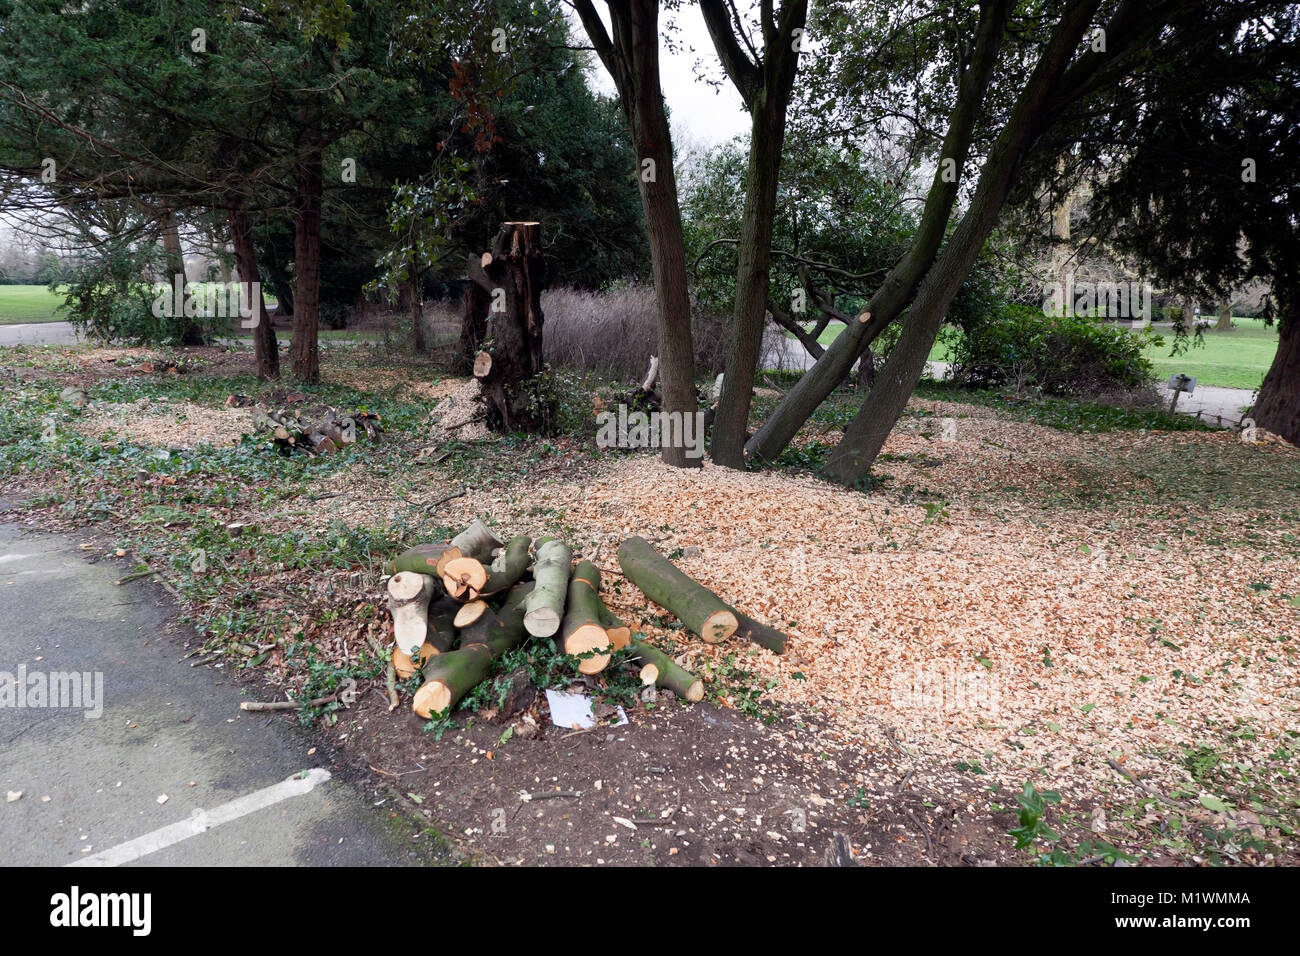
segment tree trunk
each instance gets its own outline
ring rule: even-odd
[[[754,380],[758,364],[769,298],[771,249],[789,101],[797,66],[798,40],[792,38],[806,21],[807,0],[785,0],[779,15],[779,26],[770,9],[759,16],[764,39],[763,59],[755,64],[736,46],[733,26],[722,3],[710,3],[705,12],[715,44],[752,117],[745,203],[741,223],[731,344],[727,356],[722,391],[715,411],[710,452],[715,463],[737,469],[743,469]]]
[[[712,592],[682,572],[643,538],[633,537],[623,542],[618,553],[618,559],[625,576],[653,601],[673,613],[691,631],[710,643],[720,643],[736,631],[739,623],[734,612]]]
[[[412,326],[412,348],[418,355],[426,352],[426,344],[423,325],[422,304],[420,296],[420,284],[415,262],[413,258],[410,266],[411,276],[409,281],[410,311]]]
[[[488,304],[488,348],[474,356],[473,374],[480,382],[489,425],[500,431],[533,430],[545,422],[545,411],[539,412],[529,383],[543,370],[543,313],[539,299],[546,283],[546,269],[541,250],[540,224],[534,222],[504,222],[491,252],[469,262],[469,278],[486,296]]]
[[[997,0],[980,6],[980,18],[971,58],[958,83],[958,94],[940,152],[941,162],[935,172],[918,229],[906,254],[893,266],[856,321],[849,323],[816,363],[796,383],[746,445],[746,452],[758,460],[771,461],[781,454],[802,425],[843,380],[866,348],[904,310],[942,243],[949,216],[959,194],[959,176],[946,176],[944,168],[951,159],[953,170],[963,169],[981,105],[995,66],[1010,8],[1009,0]]]
[[[861,408],[823,467],[824,476],[849,486],[866,475],[920,379],[947,310],[975,262],[998,217],[1025,154],[1048,121],[1041,108],[1066,69],[1089,19],[1085,4],[1069,9],[1056,29],[1040,61],[1023,88],[1011,114],[989,152],[971,203],[937,260],[928,268],[911,305],[900,337]]]
[[[1223,300],[1218,303],[1216,327],[1216,331],[1226,332],[1232,330],[1232,309],[1230,300]]]
[[[252,228],[245,201],[242,197],[233,194],[228,197],[227,216],[240,283],[249,283],[250,295],[243,300],[252,303],[253,314],[246,320],[254,323],[251,329],[258,378],[264,380],[278,379],[280,374],[278,344],[261,289],[261,282],[252,235]]]
[[[173,208],[164,205],[159,227],[170,277],[179,276],[183,302],[185,301],[188,279],[185,269],[183,250]],[[180,335],[181,344],[187,346],[197,346],[205,344],[201,320],[181,314],[177,319],[183,323],[183,329]]]
[[[1251,414],[1257,426],[1279,435],[1294,445],[1300,446],[1300,295],[1292,293],[1282,302],[1278,350],[1260,388],[1259,394]]]
[[[614,80],[632,138],[637,160],[638,181],[650,247],[657,310],[662,410],[683,422],[697,412],[693,342],[682,225],[675,177],[671,139],[659,74],[659,0],[633,0],[609,6],[613,41],[590,0],[575,0],[575,7],[596,50]],[[662,444],[662,460],[676,467],[701,467],[701,459],[689,457],[684,435],[675,435]]]
[[[302,383],[315,384],[319,382],[318,326],[319,322],[321,237],[321,211],[323,187],[322,157],[317,139],[319,134],[319,117],[311,107],[303,107],[300,119],[305,124],[304,144],[299,147],[306,152],[300,157],[294,172],[296,194],[294,252],[293,315],[291,350],[292,369],[295,379]]]

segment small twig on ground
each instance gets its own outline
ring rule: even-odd
[[[521,800],[528,802],[553,798],[579,798],[582,796],[581,792],[569,791],[556,791],[550,792],[526,793],[521,795]]]
[[[116,580],[115,584],[119,586],[131,581],[155,575],[158,571],[151,569],[137,572]]]
[[[425,507],[432,508],[457,498],[462,497],[466,494],[466,489],[462,488],[456,492],[443,497]]]
[[[1110,767],[1142,791],[1168,805],[1183,809],[1188,808],[1186,803],[1165,796],[1139,780],[1129,771],[1120,765],[1115,759],[1111,758],[1107,762]]]
[[[260,712],[299,709],[309,707],[321,706],[336,701],[341,694],[336,693],[328,696],[307,700],[298,700],[267,702],[247,701],[241,702],[240,709],[244,711]]]

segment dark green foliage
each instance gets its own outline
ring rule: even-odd
[[[1149,333],[1141,334],[1113,325],[1084,318],[1047,316],[1033,307],[1009,306],[997,313],[970,316],[953,346],[953,378],[960,384],[977,388],[1009,384],[1021,388],[1035,388],[1054,395],[1070,393],[1094,394],[1138,389],[1152,384],[1153,368],[1142,352]]]

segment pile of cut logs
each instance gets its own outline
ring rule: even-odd
[[[503,542],[481,519],[477,519],[451,541],[418,545],[402,553],[392,562],[387,588],[395,635],[392,659],[395,675],[405,680],[419,673],[422,681],[413,699],[413,710],[423,718],[449,714],[467,693],[490,675],[494,661],[530,637],[553,640],[556,652],[573,657],[581,674],[594,675],[606,669],[616,651],[628,649],[627,658],[640,664],[639,679],[693,703],[703,699],[703,683],[660,650],[638,637],[607,608],[600,595],[600,570],[588,559],[574,564],[571,548],[558,538],[517,536]],[[617,557],[624,576],[650,599],[679,618],[687,629],[708,643],[718,643],[735,635],[752,641],[779,655],[785,650],[786,636],[725,604],[718,596],[682,572],[645,540],[634,536],[621,544]]]

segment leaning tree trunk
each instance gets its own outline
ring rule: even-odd
[[[850,486],[867,474],[918,383],[949,306],[974,265],[1008,195],[1025,154],[1042,132],[1040,112],[1069,61],[1088,21],[1085,8],[1072,8],[1058,25],[1046,52],[1025,84],[1009,118],[990,149],[970,204],[939,256],[926,271],[908,311],[900,337],[860,409],[822,468],[824,477]]]
[[[539,300],[547,279],[541,247],[540,225],[535,222],[504,222],[491,252],[469,260],[469,278],[486,296],[488,315],[486,340],[474,359],[473,373],[480,383],[489,425],[500,431],[532,430],[542,423],[528,383],[542,371],[543,312]],[[467,319],[468,323],[470,294],[467,290]]]
[[[1256,425],[1279,435],[1294,445],[1300,445],[1300,295],[1292,294],[1283,303],[1278,350],[1261,386],[1252,414]]]
[[[904,256],[892,267],[863,310],[826,349],[823,355],[794,385],[746,445],[746,453],[756,460],[771,461],[781,454],[804,423],[845,378],[864,351],[905,308],[943,242],[950,215],[959,195],[959,177],[944,177],[941,163],[934,175],[920,223]],[[1010,7],[1009,2],[981,3],[979,25],[970,60],[960,78],[959,89],[939,155],[953,160],[956,170],[963,168],[980,114],[981,105],[996,63]]]
[[[319,380],[318,326],[319,320],[321,240],[321,212],[323,188],[322,160],[319,144],[309,141],[299,147],[307,152],[299,161],[294,172],[296,195],[294,252],[293,315],[291,350],[292,368],[295,379],[306,384],[316,384]],[[300,119],[308,127],[305,136],[310,141],[318,136],[319,117],[312,107],[303,107]]]

